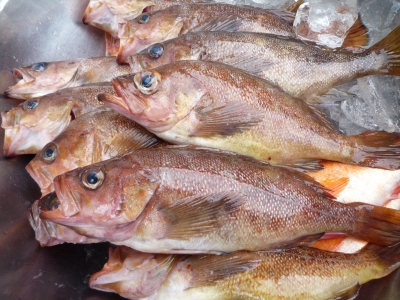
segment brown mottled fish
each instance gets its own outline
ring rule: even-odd
[[[334,86],[362,76],[371,75],[400,75],[400,25],[384,39],[368,49],[357,53],[344,50],[334,50],[327,48],[322,48],[313,44],[307,44],[297,39],[265,34],[245,32],[191,32],[174,39],[155,44],[128,59],[133,72],[154,68],[181,60],[194,60],[215,61],[231,65],[268,80],[277,85],[293,96],[312,101],[317,101],[317,96],[324,94]]]
[[[42,196],[54,191],[53,180],[56,176],[76,168],[81,167],[102,161],[117,156],[125,154],[133,150],[141,148],[153,147],[162,144],[167,144],[136,123],[114,111],[99,109],[85,114],[73,121],[70,126],[56,138],[45,146],[25,168],[28,172],[41,188]]]
[[[2,123],[1,127],[5,129],[4,156],[12,156],[22,154],[36,154],[48,143],[60,134],[69,125],[71,121],[83,114],[104,106],[97,99],[97,94],[106,92],[109,93],[114,93],[111,83],[100,83],[65,89],[58,92],[44,96],[38,99],[31,99],[24,102],[8,111],[1,112]]]
[[[110,81],[114,77],[128,73],[131,71],[129,66],[122,66],[117,63],[115,57],[99,57],[95,58],[89,58],[52,62],[39,62],[26,67],[18,68],[13,71],[15,77],[20,79],[18,83],[8,88],[5,93],[8,97],[22,99],[29,99],[38,97],[55,92],[63,88],[80,86],[86,84]]]
[[[251,156],[275,165],[285,165],[307,169],[315,167],[315,162],[322,159],[373,167],[396,169],[400,167],[400,133],[368,132],[358,136],[344,136],[336,132],[319,112],[302,101],[285,93],[279,88],[260,78],[238,69],[220,63],[201,61],[181,61],[154,69],[115,78],[112,82],[119,97],[104,95],[99,95],[99,99],[109,106],[140,124],[161,138],[173,144],[187,144],[217,148]]]
[[[139,251],[165,253],[217,253],[244,250],[254,251],[290,247],[309,243],[319,238],[326,232],[341,232],[382,245],[390,245],[400,241],[400,211],[359,203],[345,204],[335,201],[325,188],[306,175],[288,168],[271,166],[248,157],[214,149],[165,146],[167,147],[140,149],[126,155],[67,172],[54,178],[54,186],[59,201],[54,204],[40,201],[40,218],[67,226],[80,234],[106,240],[115,244],[128,246]]]
[[[334,253],[303,247],[292,249],[263,252],[246,252],[242,251],[223,255],[191,256],[142,253],[126,247],[109,248],[109,261],[104,265],[102,270],[92,275],[89,282],[90,287],[98,290],[117,293],[123,297],[130,299],[173,300],[177,299],[218,300],[238,299],[301,300],[354,299],[361,285],[371,280],[383,277],[400,267],[400,245],[389,247],[371,247],[355,254]]]
[[[120,49],[117,58],[118,63],[126,63],[129,56],[142,50],[153,44],[177,37],[190,31],[215,31],[219,30],[226,31],[243,31],[269,33],[283,36],[294,37],[293,24],[294,15],[289,12],[277,10],[269,10],[251,7],[252,6],[240,6],[221,3],[195,3],[197,4],[176,5],[151,13],[144,13],[136,18],[122,25],[118,34],[120,41]]]

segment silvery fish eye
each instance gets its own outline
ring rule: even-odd
[[[148,54],[149,58],[156,59],[157,59],[162,56],[163,52],[164,52],[164,48],[162,44],[158,43],[149,47],[148,52]]]
[[[81,181],[84,187],[91,190],[95,190],[101,186],[105,178],[104,173],[99,167],[92,167],[83,171],[81,175]]]
[[[40,155],[44,162],[48,163],[52,163],[57,157],[58,152],[57,145],[51,142],[51,143],[48,144],[41,150]]]
[[[28,100],[24,102],[22,106],[24,111],[30,111],[34,109],[38,106],[39,102],[39,101],[35,99],[30,99],[32,100]]]
[[[36,63],[31,66],[31,69],[35,71],[43,71],[47,69],[48,65],[47,63],[43,62],[38,62],[40,63]]]
[[[161,80],[161,76],[158,72],[154,71],[143,71],[145,72],[140,72],[135,75],[134,78],[134,82],[136,86],[142,93],[147,94],[151,94],[157,91],[159,84]]]
[[[149,21],[150,17],[151,16],[147,13],[145,13],[141,14],[138,18],[138,22],[141,24],[143,24]]]

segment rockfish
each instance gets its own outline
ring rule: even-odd
[[[120,65],[116,62],[115,57],[99,57],[97,58],[90,58],[53,62],[41,62],[33,64],[30,66],[14,69],[13,73],[16,78],[20,79],[18,83],[10,87],[6,90],[5,95],[9,97],[21,99],[29,99],[38,97],[55,92],[63,88],[80,86],[86,84],[110,81],[114,77],[121,75],[126,74],[131,72],[130,67]]]
[[[277,85],[293,96],[312,101],[318,101],[316,96],[324,94],[332,88],[337,85],[365,75],[400,75],[400,26],[383,40],[366,50],[356,53],[344,50],[336,50],[322,48],[312,44],[308,44],[296,39],[266,34],[243,32],[191,32],[174,39],[155,44],[128,59],[133,72],[154,68],[181,60],[202,60],[219,62],[231,65],[268,80]]]
[[[141,253],[126,247],[109,248],[109,261],[104,265],[102,270],[92,275],[89,282],[90,287],[102,291],[119,293],[123,298],[134,299],[170,300],[181,299],[203,300],[252,299],[301,300],[352,299],[357,295],[360,285],[374,279],[384,277],[399,267],[400,255],[399,244],[391,247],[380,247],[374,246],[355,254],[334,253],[305,247],[265,252],[246,252],[242,251],[218,256],[213,255],[201,256],[170,255],[160,254]]]
[[[25,168],[28,172],[41,188],[42,196],[54,191],[53,180],[56,176],[76,168],[81,167],[102,161],[117,156],[125,154],[133,150],[141,148],[153,147],[162,144],[167,144],[136,123],[114,111],[98,109],[98,110],[85,114],[76,119],[70,126],[56,138],[45,146]]]
[[[217,148],[251,156],[275,165],[286,165],[306,169],[315,167],[315,162],[322,159],[373,167],[396,169],[400,167],[400,134],[381,132],[367,132],[357,136],[344,136],[336,132],[319,112],[302,101],[287,94],[265,80],[238,69],[220,63],[201,61],[181,61],[154,69],[115,78],[112,82],[119,97],[104,95],[99,95],[99,99],[109,106],[140,124],[161,138],[173,144],[187,144]]]
[[[177,5],[151,13],[144,13],[133,20],[121,25],[118,35],[120,39],[120,49],[117,58],[118,63],[126,63],[129,56],[142,50],[153,44],[177,37],[190,31],[215,31],[219,30],[226,31],[243,31],[269,33],[290,37],[295,37],[292,24],[293,24],[294,15],[289,12],[277,10],[269,10],[245,6],[241,6],[219,3],[198,3],[196,4]]]
[[[4,156],[12,156],[22,154],[36,154],[48,143],[64,131],[71,121],[83,114],[104,106],[103,103],[97,100],[97,94],[106,92],[109,93],[114,93],[111,83],[102,83],[64,89],[56,93],[50,94],[38,99],[31,99],[24,102],[8,111],[1,112],[2,123],[1,127],[5,129]]]
[[[40,218],[70,227],[80,234],[105,240],[146,252],[171,253],[218,253],[242,250],[254,251],[297,246],[314,241],[327,232],[343,232],[377,244],[390,245],[400,241],[400,211],[360,203],[344,204],[332,200],[333,196],[326,192],[325,188],[303,173],[284,167],[274,167],[248,157],[212,149],[165,146],[167,147],[140,149],[126,155],[67,172],[54,178],[54,187],[59,201],[50,205],[47,201],[40,201]]]

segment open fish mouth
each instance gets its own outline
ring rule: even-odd
[[[25,93],[19,91],[19,88],[24,88],[28,86],[34,86],[35,82],[35,78],[34,78],[27,73],[21,69],[14,69],[13,72],[14,77],[19,80],[15,85],[11,86],[4,92],[5,96],[20,99],[28,99],[32,97],[31,93],[23,94]]]
[[[54,191],[53,180],[53,176],[45,169],[43,169],[38,166],[33,162],[35,161],[31,161],[25,168],[26,168],[26,170],[39,186],[41,190],[42,194],[42,197]]]

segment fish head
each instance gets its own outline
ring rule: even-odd
[[[21,154],[36,154],[49,142],[57,136],[68,126],[73,116],[71,116],[74,102],[60,98],[46,97],[41,99],[31,99],[24,102],[8,111],[1,113],[2,121],[1,127],[5,129],[4,151],[4,155],[9,157]]]
[[[126,22],[122,18],[112,13],[109,8],[105,2],[101,0],[91,0],[88,5],[84,13],[82,20],[84,24],[93,26],[111,34],[112,36],[117,37],[118,35],[118,24]]]
[[[178,61],[185,60],[197,60],[201,59],[201,50],[194,44],[190,44],[186,41],[186,37],[184,34],[183,36],[170,40],[166,41],[162,43],[157,43],[150,46],[146,49],[140,52],[129,57],[128,60],[133,72],[137,72],[146,69],[151,69]]]
[[[13,72],[14,76],[19,79],[18,83],[10,87],[4,93],[9,97],[21,99],[29,99],[42,96],[73,85],[75,78],[80,66],[79,61],[69,60],[71,61],[47,62],[39,62],[26,67],[18,68],[14,69]]]
[[[109,260],[104,266],[102,270],[92,275],[89,281],[89,286],[94,289],[110,292],[115,292],[126,298],[133,299],[139,299],[148,297],[158,290],[168,274],[168,270],[175,256],[171,255],[144,253],[122,246],[109,249]]]
[[[196,104],[207,92],[206,87],[198,80],[190,75],[191,70],[182,69],[176,66],[168,65],[159,68],[155,70],[146,70],[131,75],[118,77],[113,79],[112,83],[119,97],[112,97],[104,100],[105,105],[114,109],[135,121],[150,131],[157,133],[166,131],[188,115]]]
[[[54,186],[58,199],[58,205],[55,206],[45,202],[41,203],[41,212],[40,217],[53,222],[72,227],[82,227],[86,226],[103,228],[108,227],[113,227],[132,222],[136,220],[152,196],[159,183],[158,175],[143,168],[140,163],[115,159],[111,159],[107,161],[90,165],[82,168],[78,168],[58,176],[54,180]]]
[[[78,128],[78,130],[68,130],[60,135],[53,141],[45,145],[35,157],[30,162],[26,167],[27,171],[40,187],[43,196],[54,191],[53,181],[55,177],[68,171],[73,169],[91,164],[98,153],[93,152],[97,150],[93,147],[94,138],[93,131],[91,128]]]
[[[137,53],[142,50],[155,43],[159,43],[178,36],[183,26],[183,19],[176,14],[170,13],[164,13],[162,10],[154,13],[144,13],[129,22],[120,25],[118,36],[120,39],[120,46],[117,58],[118,63],[128,63],[128,57],[133,54]]]
[[[108,7],[112,14],[120,16],[126,20],[131,20],[135,18],[141,14],[145,9],[150,8],[157,5],[151,1],[147,0],[137,0],[133,1],[129,0],[103,0]]]

